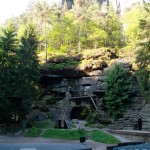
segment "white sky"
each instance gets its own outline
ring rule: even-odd
[[[33,1],[31,0],[0,0],[0,24],[4,23],[6,20],[12,17],[16,16],[20,14],[24,11],[25,11],[30,1]],[[48,2],[53,3],[59,2],[62,0],[47,0]],[[127,1],[125,0],[120,0],[123,1]],[[150,0],[146,0],[149,1],[150,1]],[[132,1],[134,0],[130,0]]]
[[[0,24],[4,23],[6,20],[12,17],[16,16],[20,14],[24,11],[25,11],[28,5],[31,0],[0,0]],[[47,1],[52,3],[61,1],[59,0],[47,0]]]

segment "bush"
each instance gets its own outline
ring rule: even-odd
[[[55,122],[54,122],[49,119],[50,120],[39,122],[37,122],[37,127],[42,129],[45,128],[43,129],[51,128],[55,128]]]
[[[114,66],[107,71],[106,76],[106,80],[105,78],[106,85],[105,89],[106,91],[104,101],[105,104],[108,112],[110,116],[112,116],[113,119],[121,117],[122,114],[124,109],[124,105],[127,101],[128,102],[129,91],[130,87],[129,76],[127,75],[127,71],[124,70],[121,64],[115,64]]]
[[[41,132],[41,130],[37,128],[33,127],[35,128],[33,128],[29,130],[25,133],[25,136],[30,137],[36,137],[40,136]]]

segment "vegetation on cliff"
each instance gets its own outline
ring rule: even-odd
[[[106,91],[104,101],[105,105],[107,109],[108,113],[113,119],[121,117],[124,111],[124,104],[126,104],[129,100],[128,98],[130,89],[131,87],[129,76],[127,74],[129,73],[125,70],[124,70],[121,64],[116,64],[113,66],[107,71],[106,76],[105,83],[106,81],[106,88],[105,86]]]
[[[149,17],[150,9],[150,4],[146,4],[144,10],[144,19],[141,19],[139,23],[139,30],[140,28],[139,39],[140,39],[138,43],[137,52],[136,62],[138,66],[139,69],[137,75],[139,82],[139,84],[142,90],[147,98],[148,99],[150,99],[150,15]]]
[[[78,52],[74,54],[66,55],[58,55],[52,56],[48,62],[41,67],[41,69],[49,70],[58,74],[60,72],[58,71],[67,70],[77,70],[83,71],[86,73],[90,72],[94,70],[101,70],[104,68],[105,68],[113,62],[113,59],[115,59],[118,57],[113,49],[111,50],[108,48],[98,48],[100,49],[95,49],[83,50],[82,52]]]
[[[2,111],[0,120],[9,122],[18,115],[24,117],[31,108],[32,102],[37,99],[38,88],[37,84],[39,77],[38,58],[41,64],[40,69],[43,70],[48,70],[57,73],[61,73],[67,70],[67,75],[70,70],[80,71],[80,70],[89,75],[88,73],[95,70],[100,70],[112,64],[114,59],[118,57],[121,58],[130,58],[136,67],[134,69],[138,70],[138,80],[142,90],[149,100],[150,82],[150,42],[149,33],[150,29],[149,8],[150,8],[149,3],[146,3],[144,7],[138,7],[127,12],[123,18],[117,11],[116,13],[111,5],[105,11],[95,3],[88,1],[82,4],[82,6],[76,3],[73,8],[69,10],[66,6],[60,7],[55,5],[50,7],[47,2],[39,2],[32,3],[28,8],[26,12],[15,18],[11,18],[12,24],[1,28],[0,33],[0,107]],[[107,107],[112,115],[114,116],[118,115],[114,105],[115,103],[120,102],[119,106],[122,110],[123,101],[127,99],[127,93],[121,97],[118,92],[118,89],[126,90],[127,83],[122,81],[127,81],[125,77],[123,70],[119,79],[117,78],[120,72],[112,73],[112,77],[107,80],[109,84],[108,90],[108,96],[106,93]],[[35,26],[28,26],[29,23],[33,23]],[[117,87],[116,89],[112,89],[113,85]],[[110,101],[114,103],[112,108]],[[121,80],[122,84],[120,86],[119,84]],[[111,83],[115,81],[115,85]],[[4,119],[8,117],[8,121]],[[15,97],[15,100],[10,99]],[[136,63],[134,61],[136,57]]]

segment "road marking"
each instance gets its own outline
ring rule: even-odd
[[[20,150],[36,150],[36,148],[20,148]]]

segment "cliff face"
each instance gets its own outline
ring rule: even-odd
[[[66,98],[66,94],[71,88],[72,93],[92,93],[94,96],[94,100],[98,109],[102,112],[101,114],[105,111],[104,106],[103,100],[105,92],[105,84],[106,86],[105,77],[105,73],[113,63],[118,62],[122,63],[124,67],[129,72],[128,76],[132,78],[131,83],[132,81],[132,86],[129,97],[130,102],[127,107],[128,109],[124,112],[123,117],[118,120],[114,122],[114,124],[109,126],[109,128],[114,129],[137,129],[137,123],[139,118],[142,118],[143,122],[142,130],[150,130],[149,109],[149,104],[145,104],[143,98],[140,93],[135,76],[131,76],[134,70],[134,67],[132,71],[132,65],[128,61],[131,59],[127,58],[119,58],[113,51],[106,49],[98,49],[96,50],[86,50],[79,54],[68,56],[60,57],[52,57],[43,69],[41,73],[41,85],[46,93],[44,93],[43,98],[46,103],[46,107],[52,108],[52,103],[55,103],[54,107],[51,111],[52,115],[55,118],[59,118],[58,111],[63,106],[59,104],[65,103],[65,107],[67,103],[66,103],[65,99],[72,104],[65,110],[67,113],[67,117],[71,119],[77,119],[81,115],[73,116],[78,112],[83,111],[81,109],[78,111],[76,107],[74,108],[76,101],[70,101]],[[79,97],[78,101],[83,101],[79,104],[82,109],[85,105],[84,101],[85,102],[91,102],[90,98],[81,100]],[[56,116],[52,114],[57,114]]]
[[[54,117],[54,121],[55,119],[60,117],[57,112],[61,108],[60,104],[63,103],[64,99],[66,98],[66,94],[69,90],[70,88],[73,93],[76,92],[82,93],[84,92],[89,93],[93,93],[94,95],[94,100],[98,109],[101,113],[105,111],[103,102],[103,98],[105,93],[105,84],[106,86],[105,79],[105,74],[109,67],[105,67],[102,69],[93,71],[87,76],[82,75],[75,78],[72,76],[68,78],[68,76],[62,76],[62,74],[57,75],[51,74],[49,71],[49,77],[47,71],[47,76],[44,77],[43,80],[44,81],[42,86],[47,89],[49,97],[53,99],[56,103],[56,108],[51,108],[50,106],[50,110]],[[139,93],[139,89],[137,87],[137,82],[135,78],[132,78],[132,89],[131,89],[129,98],[130,98],[129,108],[124,112],[123,117],[116,121],[111,125],[109,125],[109,128],[114,129],[135,129],[135,127],[139,118],[142,117],[143,121],[146,118],[144,113],[143,113],[145,109],[143,108],[144,104],[143,103],[143,99],[140,95]],[[74,114],[77,114],[76,110],[74,113],[74,108],[76,109],[75,105],[76,101],[71,101],[73,102],[68,109],[64,109],[67,113],[67,117],[70,119],[80,119],[80,113],[79,115],[74,117]],[[124,69],[125,69],[130,72],[132,65],[122,60],[116,60],[123,64]],[[80,97],[81,103],[81,107],[84,107],[85,103],[84,104],[85,101],[89,103],[91,99],[82,99],[82,101]],[[145,124],[143,122],[143,129],[145,129],[149,130],[148,125],[149,122]],[[129,77],[131,77],[131,75],[129,72]],[[70,72],[67,73],[70,74]],[[65,104],[66,106],[66,101]],[[78,106],[79,108],[79,103]],[[142,108],[142,113],[141,111]]]

